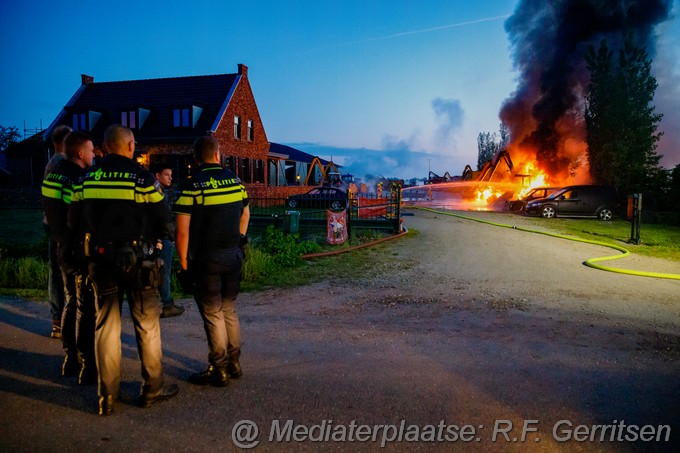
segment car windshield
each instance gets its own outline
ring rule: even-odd
[[[565,193],[567,191],[564,189],[560,190],[558,190],[547,197],[545,198],[554,199]]]

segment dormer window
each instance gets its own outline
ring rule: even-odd
[[[137,111],[125,111],[121,113],[121,125],[122,125],[131,129],[137,129]]]
[[[73,121],[72,126],[73,130],[78,131],[87,131],[87,118],[85,113],[76,113],[74,114],[73,115]]]
[[[200,107],[193,105],[191,107],[185,108],[177,108],[173,109],[173,127],[180,128],[191,127],[195,127],[202,113],[203,109]]]
[[[173,127],[179,128],[180,127],[190,127],[189,118],[189,108],[184,108],[180,109],[173,109]]]
[[[93,111],[86,112],[81,112],[73,113],[72,118],[72,126],[73,130],[80,131],[84,131],[88,132],[92,130],[100,117],[101,117],[101,113]]]
[[[240,116],[236,115],[235,117],[234,115],[234,138],[238,140],[242,139],[241,138],[241,121]]]

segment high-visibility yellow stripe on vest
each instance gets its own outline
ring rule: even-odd
[[[230,188],[220,189],[210,189],[204,191],[203,204],[207,206],[239,202],[243,200],[242,192],[238,186],[234,186]]]

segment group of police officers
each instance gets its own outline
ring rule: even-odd
[[[77,376],[80,385],[98,383],[99,415],[111,415],[118,396],[121,377],[121,319],[122,301],[127,298],[133,322],[142,371],[141,406],[146,407],[175,396],[179,390],[177,384],[165,384],[159,320],[161,312],[158,287],[162,266],[172,266],[160,259],[163,241],[175,239],[180,266],[191,288],[203,321],[209,347],[209,366],[205,371],[190,375],[189,382],[199,385],[226,386],[231,378],[240,378],[240,327],[234,304],[237,296],[250,216],[247,193],[240,181],[231,171],[220,166],[218,141],[212,136],[201,137],[193,143],[194,158],[200,166],[178,188],[179,196],[174,205],[176,237],[171,237],[171,218],[162,194],[156,188],[154,175],[134,161],[135,141],[133,131],[115,123],[106,129],[102,146],[103,156],[94,163],[94,146],[89,134],[77,131],[70,131],[63,140],[65,156],[44,178],[42,189],[46,217],[64,285],[65,300],[61,324],[61,335],[65,356],[61,371],[62,376]]]

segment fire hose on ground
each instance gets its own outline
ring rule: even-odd
[[[680,274],[676,274],[653,272],[641,271],[609,267],[602,265],[596,263],[624,258],[631,254],[626,248],[616,245],[593,240],[583,239],[565,235],[516,226],[483,220],[476,218],[450,212],[436,210],[429,208],[419,207],[418,209],[435,213],[483,223],[495,226],[519,230],[526,232],[540,234],[573,241],[603,246],[615,249],[623,253],[616,255],[590,258],[583,263],[587,266],[596,269],[616,273],[648,277],[680,280]]]

